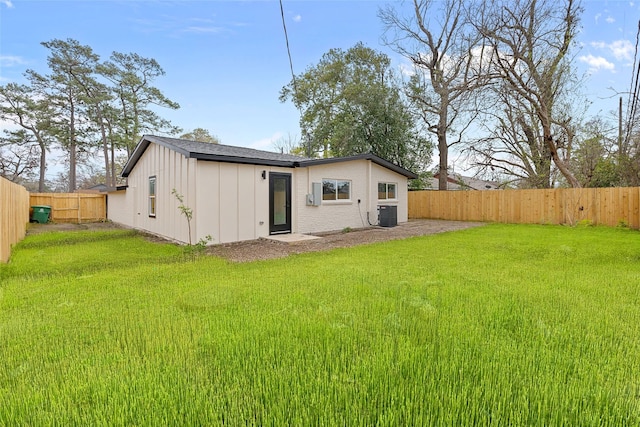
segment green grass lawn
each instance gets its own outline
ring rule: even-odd
[[[10,264],[0,265],[0,425],[437,425],[616,426],[640,424],[640,232],[619,228],[491,225],[469,230],[261,262],[234,264],[208,257],[191,259],[177,246],[149,243],[131,231],[52,233],[29,236],[15,248]]]

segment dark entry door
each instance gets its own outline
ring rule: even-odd
[[[269,173],[270,202],[269,213],[270,216],[269,227],[270,234],[291,233],[291,174],[277,173]]]

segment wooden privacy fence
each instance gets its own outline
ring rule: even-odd
[[[25,188],[0,177],[0,262],[7,262],[10,256],[11,246],[24,238],[29,220],[29,194]]]
[[[409,192],[409,218],[413,218],[514,223],[575,224],[581,221],[589,221],[594,224],[613,226],[624,224],[636,229],[640,228],[640,187],[621,187],[617,188],[553,189],[543,190],[504,190],[482,191],[421,191]]]
[[[106,194],[84,193],[30,193],[30,206],[44,205],[51,206],[51,215],[50,219],[52,222],[67,223],[74,223],[106,221]]]

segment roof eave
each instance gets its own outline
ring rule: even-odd
[[[186,157],[191,157],[191,153],[179,147],[168,144],[164,141],[151,135],[144,135],[136,146],[131,156],[123,168],[121,176],[127,178],[151,142],[166,147],[183,155]]]
[[[275,160],[252,158],[233,156],[228,156],[191,152],[187,157],[205,161],[216,161],[230,163],[256,165],[265,166],[294,167],[296,162],[292,161]]]
[[[345,157],[340,157],[317,159],[306,160],[298,162],[299,166],[303,167],[326,164],[348,161],[363,160],[368,160],[379,165],[405,176],[409,179],[414,179],[418,178],[418,175],[412,172],[371,153],[367,153]]]

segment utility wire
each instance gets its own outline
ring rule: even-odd
[[[282,0],[279,1],[280,6],[282,22],[283,26],[288,56],[290,68],[294,90],[294,92],[297,92],[296,81],[293,66],[289,43],[288,35],[286,25],[284,13]]]
[[[300,114],[300,117],[302,117],[302,110],[297,101],[296,102],[297,92],[298,94],[297,86],[296,77],[294,72],[291,53],[289,43],[288,35],[284,13],[282,0],[279,0],[282,22],[285,38],[287,51],[292,78],[292,82],[294,95],[293,99],[296,106]],[[305,149],[307,157],[311,157],[312,153],[311,152],[310,139],[309,141],[307,137],[305,129],[301,129],[303,138],[308,140],[307,143],[305,145]],[[303,126],[301,121],[301,127]]]
[[[638,29],[636,39],[635,51],[632,72],[632,77],[629,98],[627,116],[627,128],[625,133],[624,146],[626,146],[630,140],[633,124],[636,118],[638,103],[640,96],[640,59],[638,55],[639,54],[640,32],[640,19],[638,22]]]

